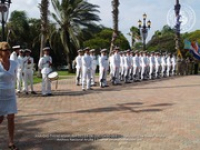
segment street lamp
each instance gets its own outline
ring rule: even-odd
[[[146,22],[147,16],[147,15],[145,12],[143,15],[143,25],[141,20],[138,21],[140,32],[142,36],[143,42],[143,50],[145,50],[146,43],[146,39],[148,35],[148,30],[150,29],[151,25],[151,21],[150,20]]]
[[[5,31],[4,26],[7,21],[9,12],[9,8],[10,6],[11,0],[0,0],[0,21],[2,24],[2,35],[1,40],[3,41],[7,40],[5,38]]]

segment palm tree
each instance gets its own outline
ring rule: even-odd
[[[112,0],[111,4],[112,3],[113,12],[112,10],[113,20],[113,31],[111,43],[110,50],[110,54],[112,50],[113,50],[115,41],[117,39],[118,35],[118,21],[119,9],[118,11],[119,4],[119,0]]]
[[[48,16],[49,12],[48,10],[49,4],[49,0],[41,0],[41,4],[39,5],[41,16],[41,40],[40,53],[40,57],[42,57],[42,49],[45,47],[47,39],[48,33],[48,29],[49,23]]]
[[[141,40],[140,30],[136,27],[134,26],[133,25],[130,29],[130,33],[129,34],[131,37],[131,47],[133,48],[136,41],[137,40]]]
[[[99,12],[97,9],[99,7],[90,3],[85,0],[60,0],[51,0],[55,13],[51,14],[54,20],[55,20],[59,27],[59,31],[55,31],[55,35],[56,33],[60,35],[61,42],[63,46],[65,52],[67,56],[67,61],[69,69],[69,71],[72,70],[72,61],[74,52],[72,48],[72,47],[79,48],[80,48],[80,38],[79,38],[82,33],[83,28],[84,29],[89,29],[94,25],[94,21],[98,21],[100,20],[99,16],[94,13]]]

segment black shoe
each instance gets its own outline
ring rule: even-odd
[[[31,94],[38,94],[34,91],[31,91]]]
[[[52,93],[48,93],[47,96],[52,96]]]
[[[82,89],[82,91],[87,91],[84,89]]]
[[[94,90],[92,88],[88,88],[90,89],[86,89],[89,90]]]
[[[24,93],[27,95],[30,93],[26,92]]]

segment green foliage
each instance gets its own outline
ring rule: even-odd
[[[110,42],[112,37],[112,33],[113,33],[112,29],[106,28],[102,28],[102,30],[98,33],[94,34],[92,38],[88,40],[83,43],[84,47],[88,47],[96,49],[100,49],[105,48],[109,49],[110,47]],[[119,32],[119,36],[115,42],[115,45],[117,45],[122,49],[126,49],[130,48],[129,42],[128,41],[121,32],[120,34]]]

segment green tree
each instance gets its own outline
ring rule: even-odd
[[[112,29],[108,28],[104,28],[98,33],[94,34],[93,38],[90,39],[84,42],[84,46],[86,47],[90,47],[98,50],[104,48],[105,48],[109,49],[110,47],[110,43],[113,31]],[[119,49],[126,49],[130,48],[129,42],[128,41],[121,32],[119,32],[119,36],[117,40],[115,41],[115,45],[117,45],[121,48]]]
[[[130,29],[130,33],[129,34],[131,37],[131,47],[134,48],[135,43],[137,40],[141,40],[140,30],[136,27],[134,26],[133,25]]]
[[[77,48],[76,49],[80,48],[80,35],[82,34],[82,30],[91,28],[94,24],[95,21],[99,21],[100,19],[98,15],[95,14],[100,11],[97,10],[98,6],[94,5],[84,0],[61,0],[61,2],[58,0],[51,0],[55,13],[51,14],[53,18],[56,22],[59,27],[59,31],[55,32],[55,34],[59,34],[60,36],[61,42],[67,56],[67,60],[69,69],[70,72],[72,69],[72,61],[74,56],[73,54],[75,53],[73,47]]]

